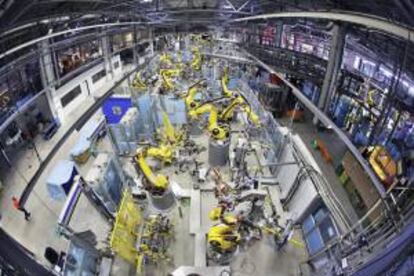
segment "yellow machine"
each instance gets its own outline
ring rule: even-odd
[[[231,120],[233,117],[234,111],[239,105],[246,114],[250,122],[257,126],[261,126],[260,125],[259,117],[252,110],[250,106],[247,102],[241,95],[237,95],[227,107],[221,112],[219,117],[220,119],[221,120],[226,122]]]
[[[162,161],[167,164],[169,164],[172,162],[173,156],[173,151],[171,147],[172,146],[163,145],[161,145],[157,147],[149,147],[147,150],[147,154],[148,156],[156,158]]]
[[[228,98],[231,98],[233,95],[233,91],[229,90],[227,86],[229,82],[228,68],[226,67],[224,70],[221,80],[221,84],[223,92],[223,95]]]
[[[210,246],[216,251],[224,253],[225,252],[234,251],[237,246],[241,240],[241,235],[238,233],[236,225],[229,225],[224,223],[220,223],[211,227],[208,232],[207,236],[207,240]]]
[[[398,174],[398,168],[397,164],[393,159],[389,152],[382,146],[378,145],[371,148],[371,152],[368,160],[371,166],[375,172],[386,188],[389,188],[393,181],[395,176]]]
[[[196,108],[200,105],[200,102],[194,99],[198,91],[197,89],[205,80],[203,79],[198,81],[191,86],[189,88],[185,97],[185,102],[187,109],[187,111],[189,111]]]
[[[175,86],[173,82],[172,77],[177,76],[180,74],[181,70],[179,69],[161,69],[160,71],[160,75],[162,79],[162,86],[166,91],[174,90]]]
[[[229,134],[230,131],[228,125],[219,125],[218,120],[218,111],[216,107],[211,103],[205,103],[194,109],[190,110],[188,114],[191,119],[198,119],[200,115],[204,114],[205,113],[209,113],[208,126],[208,130],[212,137],[217,140],[224,140],[228,138],[230,133]]]
[[[193,55],[193,59],[191,65],[192,69],[195,71],[200,71],[201,69],[201,55],[199,49],[196,47],[195,46],[192,50]]]
[[[166,145],[170,145],[172,149],[172,147],[174,147],[180,143],[184,139],[185,135],[185,131],[177,131],[173,126],[167,114],[168,113],[163,112],[162,117],[163,115],[163,123],[164,127],[162,129],[158,130],[158,134],[159,134],[161,140],[161,144]]]
[[[375,100],[375,94],[378,92],[374,89],[373,89],[369,91],[368,92],[367,99],[367,103],[369,107],[374,107],[376,105]]]
[[[142,80],[141,75],[141,71],[138,71],[136,74],[134,79],[132,83],[132,87],[136,89],[143,90],[147,88],[147,87],[146,83]]]
[[[172,64],[172,62],[171,58],[168,54],[164,52],[164,53],[161,54],[159,59],[162,64],[167,66],[171,66]]]
[[[168,187],[169,183],[168,178],[164,175],[160,174],[156,175],[152,172],[152,170],[146,161],[146,157],[152,155],[153,157],[157,157],[163,158],[167,157],[166,160],[170,160],[169,157],[169,151],[165,149],[155,148],[152,149],[147,147],[142,148],[138,149],[136,154],[134,160],[139,167],[142,172],[149,183],[147,183],[146,188],[148,191],[154,194],[163,194]]]
[[[146,275],[144,267],[148,264],[158,264],[161,262],[166,262],[171,263],[172,259],[168,251],[169,244],[173,237],[173,226],[168,218],[160,214],[152,215],[145,219],[140,236],[137,243],[138,244],[137,259],[136,263],[137,265],[137,275]]]
[[[231,214],[224,214],[225,212],[225,208],[222,206],[220,206],[213,209],[209,212],[209,216],[210,220],[215,221],[219,220],[223,223],[229,225],[234,225],[238,222],[237,217]]]
[[[137,252],[135,246],[137,238],[137,234],[136,231],[138,227],[142,222],[142,218],[140,210],[135,203],[131,193],[125,190],[118,210],[116,216],[115,221],[111,235],[110,242],[110,246],[112,250],[125,260],[132,264],[136,262],[137,256]]]

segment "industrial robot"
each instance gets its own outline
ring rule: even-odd
[[[160,74],[162,81],[162,85],[163,91],[172,91],[175,89],[175,85],[172,78],[178,76],[181,72],[181,70],[179,69],[162,69],[160,70]]]
[[[236,251],[241,240],[241,236],[237,229],[239,225],[235,224],[231,225],[223,223],[219,223],[211,227],[207,235],[208,246],[209,245],[207,254],[210,259],[220,264],[224,264],[228,263],[233,256]]]
[[[194,120],[198,119],[202,114],[208,113],[209,115],[208,124],[207,129],[211,136],[214,140],[219,141],[228,140],[230,133],[230,127],[226,124],[222,124],[218,122],[218,110],[216,106],[211,102],[206,103],[202,104],[196,108],[192,109],[188,112],[189,117]]]
[[[230,104],[221,111],[219,118],[219,120],[226,122],[230,121],[233,118],[234,112],[237,108],[241,108],[241,109],[247,116],[250,122],[254,124],[256,127],[260,127],[260,121],[258,115],[254,113],[250,106],[248,102],[243,96],[240,92],[235,91],[231,91],[228,87],[229,80],[228,71],[228,66],[224,70],[221,80],[221,84],[223,92],[224,97],[231,100]]]
[[[233,90],[232,92],[229,88],[228,90],[228,84],[230,79],[229,78],[228,67],[226,67],[223,72],[221,79],[221,84],[223,95],[228,98],[231,98],[233,95]]]
[[[187,110],[188,111],[189,111],[196,108],[201,104],[195,97],[198,92],[198,88],[205,83],[205,79],[201,79],[189,87],[186,94],[184,95],[185,97],[185,103]]]
[[[184,141],[186,140],[186,129],[180,130],[182,131],[177,131],[173,126],[166,112],[163,112],[162,115],[163,124],[163,128],[159,129],[157,134],[160,141],[160,144],[169,145],[173,146],[174,147],[180,144]]]
[[[201,66],[202,58],[199,50],[198,47],[193,47],[192,50],[193,55],[193,59],[191,63],[191,68],[195,71],[199,71],[201,70]]]
[[[167,176],[161,174],[155,175],[145,159],[150,156],[161,160],[166,163],[171,163],[173,155],[172,151],[170,147],[165,145],[163,145],[159,147],[149,147],[145,146],[138,149],[134,158],[135,163],[143,174],[146,180],[144,187],[149,192],[154,195],[161,195],[167,190],[169,185],[169,181]]]
[[[172,61],[170,55],[165,52],[161,54],[159,59],[160,63],[160,68],[168,68],[172,66]]]
[[[237,108],[241,108],[243,112],[247,115],[247,117],[251,123],[258,127],[260,126],[260,122],[259,117],[258,115],[254,113],[247,101],[240,93],[234,94],[236,93],[232,92],[233,94],[231,103],[226,107],[225,107],[221,113],[220,112],[219,118],[221,121],[228,122],[232,120],[234,113],[234,112]]]
[[[238,247],[243,244],[247,244],[251,239],[260,239],[262,234],[260,227],[256,226],[251,220],[255,206],[254,201],[246,200],[237,197],[232,204],[221,203],[209,213],[209,218],[214,221],[218,221],[218,223],[212,226],[209,230],[207,235],[208,249],[208,257],[212,260],[222,265],[227,264],[237,251]]]
[[[147,84],[142,79],[141,75],[141,71],[138,71],[136,74],[134,79],[132,83],[132,87],[139,90],[143,90],[147,89]]]

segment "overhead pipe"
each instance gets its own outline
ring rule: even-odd
[[[322,19],[347,22],[364,26],[374,29],[377,29],[396,36],[402,39],[414,42],[414,29],[411,27],[393,22],[381,17],[375,16],[370,14],[347,12],[329,12],[310,11],[306,12],[285,12],[264,14],[239,18],[228,21],[234,23],[251,21],[256,20],[260,20],[284,18],[299,18]]]
[[[3,15],[10,7],[14,2],[14,0],[5,0],[5,2],[2,6],[0,10],[0,17],[3,16]]]
[[[414,20],[410,12],[408,11],[407,10],[404,4],[404,3],[408,3],[406,2],[403,3],[402,0],[393,0],[393,1],[395,4],[403,14],[406,19],[411,23],[413,23],[414,21]],[[409,0],[408,2],[410,2]]]

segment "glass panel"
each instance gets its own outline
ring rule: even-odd
[[[307,237],[306,235],[306,241],[308,246],[309,252],[311,255],[315,253],[324,247],[324,244],[321,238],[321,236],[318,229],[314,229],[316,230],[311,231]]]
[[[57,51],[56,54],[57,55],[59,76],[62,77],[75,70],[83,65],[101,57],[102,57],[102,48],[98,40],[92,40],[81,44],[69,47]]]
[[[325,208],[321,208],[317,210],[313,215],[316,223],[321,222],[326,215],[327,215],[327,210],[326,212]]]
[[[322,238],[325,244],[326,243],[330,241],[330,240],[336,236],[336,231],[334,226],[330,217],[328,217],[320,224],[319,228]]]
[[[125,32],[127,33],[117,34],[112,37],[112,45],[111,43],[112,52],[114,52],[127,48],[131,47],[133,44],[133,40],[134,40],[132,32]]]
[[[312,216],[308,216],[307,219],[304,220],[302,227],[305,234],[309,232],[315,225],[314,220]]]

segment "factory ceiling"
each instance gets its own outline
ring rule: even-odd
[[[226,20],[243,16],[269,13],[293,11],[342,11],[362,13],[382,17],[392,21],[407,25],[414,26],[414,2],[410,0],[384,0],[380,1],[370,0],[359,1],[355,0],[273,0],[269,1],[263,0],[93,0],[89,1],[83,0],[73,0],[69,1],[57,0],[0,0],[0,25],[3,30],[21,25],[30,22],[55,18],[70,17],[72,21],[78,19],[86,14],[90,15],[126,18],[147,21],[164,21],[181,19],[194,20]]]
[[[3,52],[15,46],[48,34],[84,26],[118,22],[130,22],[177,28],[205,30],[207,26],[246,26],[247,21],[235,22],[236,20],[258,15],[294,12],[330,12],[360,15],[364,18],[379,18],[390,24],[395,24],[404,28],[414,34],[414,1],[410,0],[314,0],[166,0],[73,0],[69,1],[57,0],[0,0],[0,51]],[[382,57],[389,63],[395,64],[400,63],[404,58],[406,67],[414,67],[414,55],[412,47],[407,47],[407,38],[385,36],[381,30],[365,26],[349,24],[349,33],[362,45]],[[280,20],[290,23],[300,20],[317,28],[321,25],[326,25],[330,20],[319,20],[315,18],[275,18],[258,21],[265,24]],[[406,68],[410,71],[414,73],[414,68]],[[414,35],[410,39],[414,42]]]

